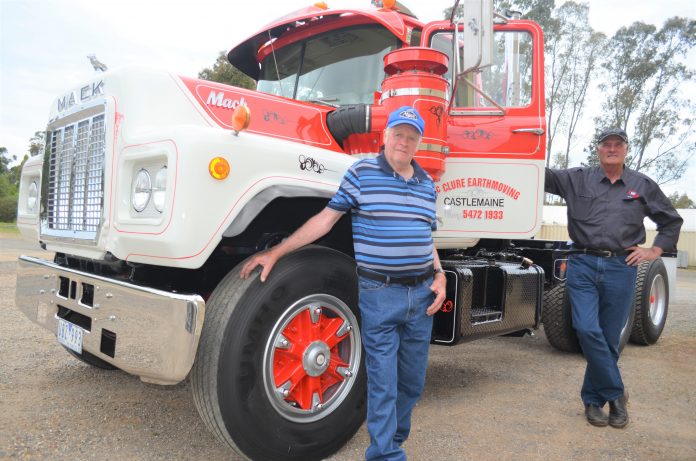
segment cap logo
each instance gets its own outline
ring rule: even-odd
[[[417,120],[417,116],[413,111],[407,110],[399,113],[399,116],[405,118],[413,120]]]

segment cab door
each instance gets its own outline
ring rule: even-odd
[[[470,239],[487,238],[529,238],[537,233],[541,225],[545,155],[545,102],[543,75],[543,36],[537,23],[529,21],[511,21],[506,24],[494,25],[492,65],[465,74],[456,81],[456,89],[447,112],[447,145],[446,170],[438,184],[438,231],[436,235],[440,247],[472,244]],[[452,25],[442,22],[425,27],[421,45],[435,48],[448,54],[452,68],[453,42]],[[454,72],[449,70],[450,81],[455,82]]]

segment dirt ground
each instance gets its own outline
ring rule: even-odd
[[[414,412],[412,437],[404,444],[410,460],[417,460],[696,460],[696,271],[679,269],[676,297],[671,300],[667,326],[658,344],[648,347],[628,345],[621,358],[622,375],[630,391],[629,409],[631,421],[627,429],[597,428],[586,423],[578,393],[585,362],[580,356],[556,352],[547,342],[541,329],[532,337],[518,338],[504,337],[482,340],[450,348],[440,346],[432,347],[425,394]],[[43,460],[241,460],[206,431],[194,407],[188,382],[168,387],[147,384],[120,371],[107,371],[90,367],[69,356],[57,343],[54,335],[27,320],[14,306],[16,256],[20,253],[41,254],[31,244],[10,236],[0,236],[0,459]],[[369,440],[364,425],[352,440],[331,461],[360,460]]]

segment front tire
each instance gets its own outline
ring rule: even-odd
[[[634,344],[649,345],[655,344],[661,335],[666,322],[669,302],[669,292],[667,271],[661,258],[650,262],[644,262],[639,266],[636,281],[636,287],[634,304],[635,310],[635,317],[630,339]]]
[[[210,299],[195,363],[191,375],[194,402],[208,428],[223,441],[244,456],[254,460],[309,460],[326,458],[342,447],[355,434],[366,417],[366,376],[362,359],[355,266],[352,259],[334,250],[313,246],[301,249],[282,258],[276,265],[265,283],[258,281],[258,270],[246,280],[239,279],[240,265],[229,273],[214,291]]]

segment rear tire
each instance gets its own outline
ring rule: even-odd
[[[634,305],[635,315],[631,337],[631,342],[642,345],[650,345],[655,344],[661,335],[666,323],[669,301],[669,288],[667,271],[661,258],[650,262],[644,262],[639,266],[637,275]]]
[[[241,263],[222,280],[210,298],[196,359],[191,375],[194,403],[209,430],[239,453],[253,460],[316,460],[326,458],[340,449],[358,430],[366,415],[366,375],[362,358],[355,265],[352,259],[334,250],[313,246],[301,249],[282,258],[276,265],[265,283],[258,281],[258,269],[246,281],[239,278]]]
[[[566,294],[566,284],[563,282],[544,293],[544,300],[542,312],[542,320],[545,333],[550,344],[555,348],[561,351],[575,353],[582,351],[576,332],[572,324],[572,312],[570,303]],[[619,345],[619,351],[622,351],[629,339],[634,321],[634,310],[632,309],[628,319],[622,330]]]
[[[566,352],[576,353],[581,351],[580,345],[575,331],[572,325],[572,316],[570,304],[566,295],[565,282],[562,282],[544,293],[543,307],[542,312],[542,320],[544,331],[549,342],[555,349]]]

